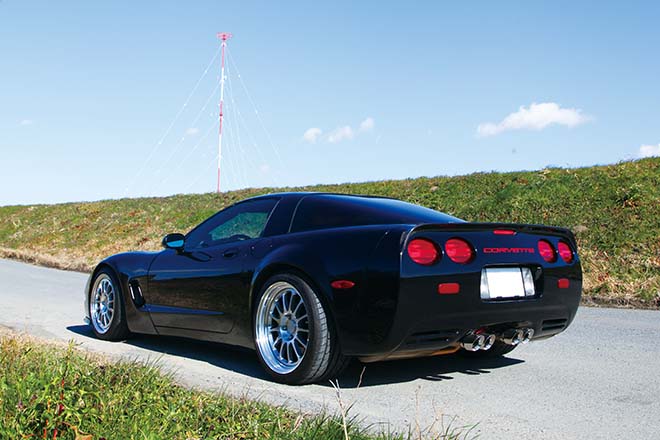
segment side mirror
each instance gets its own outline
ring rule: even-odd
[[[165,236],[162,241],[162,246],[167,249],[173,249],[177,251],[183,250],[185,239],[184,235],[179,233],[173,233]]]

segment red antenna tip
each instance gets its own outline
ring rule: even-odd
[[[231,33],[225,32],[221,32],[217,33],[217,38],[221,39],[222,41],[226,41],[232,37],[233,36]]]

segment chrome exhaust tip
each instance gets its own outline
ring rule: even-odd
[[[483,346],[480,348],[483,350],[489,350],[493,346],[496,341],[496,335],[492,334],[487,334],[489,335],[484,335],[484,339],[485,339]]]
[[[510,345],[517,345],[521,343],[524,336],[523,330],[519,329],[510,329],[501,334],[501,339],[505,344]]]
[[[475,352],[483,348],[485,343],[485,337],[482,335],[469,334],[462,338],[460,342],[460,346],[464,349],[468,351]]]
[[[535,332],[534,333],[534,329],[530,328],[528,328],[524,330],[522,340],[521,338],[521,343],[524,344],[526,344],[530,342]]]

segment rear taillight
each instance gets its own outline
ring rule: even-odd
[[[407,248],[407,252],[410,258],[416,263],[422,265],[430,265],[436,262],[439,258],[439,254],[435,244],[428,240],[418,238],[410,241]]]
[[[566,263],[570,263],[572,262],[574,257],[573,252],[568,244],[562,241],[559,241],[557,248],[560,256]]]
[[[545,240],[539,240],[538,245],[538,251],[541,256],[545,261],[550,263],[555,262],[557,258],[556,253],[551,243]]]
[[[457,263],[464,264],[470,262],[474,256],[474,252],[472,247],[467,241],[457,238],[453,238],[448,240],[445,244],[445,251],[448,257],[453,261]]]

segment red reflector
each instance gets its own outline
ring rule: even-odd
[[[497,229],[492,232],[496,235],[514,235],[517,233],[513,230],[503,229]]]
[[[464,264],[470,262],[474,256],[474,252],[471,245],[464,240],[456,238],[448,240],[445,244],[445,250],[448,257],[453,261],[457,263]]]
[[[442,283],[438,285],[438,293],[441,294],[458,294],[460,291],[460,284],[456,283]]]
[[[430,265],[436,262],[439,256],[436,246],[431,241],[424,239],[414,239],[408,243],[407,251],[409,256],[415,263],[422,265]]]
[[[558,288],[562,289],[566,289],[569,288],[570,284],[570,283],[569,279],[563,278],[559,279],[558,278],[557,284]]]
[[[571,263],[573,260],[573,253],[569,245],[563,241],[559,241],[557,248],[560,255],[563,260],[567,263]]]
[[[545,240],[539,240],[538,247],[539,253],[545,261],[550,263],[555,262],[557,258],[555,250],[549,242]]]
[[[331,287],[335,289],[349,289],[355,286],[355,283],[349,280],[336,280],[332,282],[331,283]]]

